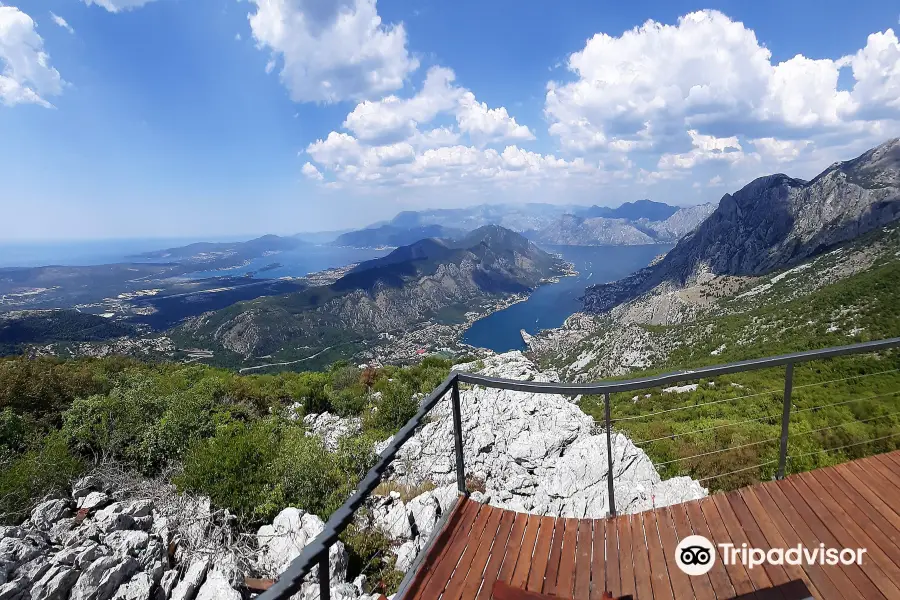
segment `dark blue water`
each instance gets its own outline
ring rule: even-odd
[[[656,256],[671,249],[671,245],[644,245],[640,246],[604,246],[594,247],[572,246],[545,246],[545,250],[563,255],[564,259],[574,264],[580,275],[563,278],[558,284],[548,284],[537,289],[528,299],[476,321],[463,335],[463,341],[474,346],[487,348],[499,352],[526,348],[519,331],[523,329],[532,335],[543,329],[560,327],[567,318],[582,308],[578,300],[587,286],[617,280],[647,265]]]
[[[271,279],[282,277],[299,277],[327,269],[339,267],[387,255],[392,250],[381,250],[362,248],[324,246],[308,246],[252,259],[248,264],[228,269],[194,272],[186,276],[195,279],[222,276],[242,276],[248,273],[254,273],[256,278]],[[281,265],[273,269],[261,270],[276,263]]]

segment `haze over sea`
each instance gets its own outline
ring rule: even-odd
[[[562,255],[564,259],[574,264],[580,275],[562,278],[559,283],[541,286],[528,299],[476,321],[463,335],[463,341],[471,345],[490,349],[498,353],[526,348],[519,332],[523,329],[532,335],[543,329],[560,327],[568,317],[582,309],[579,299],[587,286],[616,280],[648,265],[654,257],[671,249],[673,245],[637,245],[633,246],[542,246],[545,250]]]

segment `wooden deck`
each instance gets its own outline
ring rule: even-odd
[[[816,599],[900,599],[900,450],[796,475],[691,502],[616,518],[581,520],[516,513],[466,500],[460,501],[434,542],[403,596],[404,600],[423,599],[490,599],[493,583],[499,579],[516,587],[564,598],[593,600],[608,590],[615,596],[631,595],[637,599],[719,599],[746,598],[791,600],[794,596],[777,587],[800,579]],[[693,578],[682,573],[674,563],[674,550],[679,540],[688,535],[701,534],[716,543],[724,542],[761,548],[820,547],[867,548],[862,566],[764,566],[751,569],[724,565],[720,555],[709,574]]]

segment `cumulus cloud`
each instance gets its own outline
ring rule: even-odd
[[[417,69],[419,62],[408,53],[406,32],[403,24],[384,24],[377,12],[375,0],[340,0],[333,2],[318,0],[251,0],[256,6],[256,12],[248,16],[253,36],[261,47],[269,50],[273,58],[270,70],[276,67],[276,60],[281,62],[280,78],[295,102],[334,102],[342,100],[372,98],[401,88],[408,74]]]
[[[154,0],[83,0],[88,5],[96,5],[105,9],[109,12],[116,13],[136,9],[141,7]]]
[[[0,5],[0,102],[8,106],[24,103],[34,103],[48,108],[52,106],[44,97],[61,94],[64,84],[58,71],[50,65],[50,58],[43,48],[43,39],[36,31],[34,22],[31,17],[15,7]]]
[[[496,180],[510,181],[518,179],[545,177],[551,170],[574,174],[596,172],[598,168],[586,165],[582,159],[566,160],[525,150],[515,145],[494,148],[489,146],[532,140],[536,137],[527,126],[519,124],[505,107],[492,108],[477,100],[473,92],[455,83],[455,74],[451,69],[435,66],[429,70],[418,92],[406,98],[391,94],[379,100],[363,100],[348,114],[342,125],[345,131],[333,131],[325,138],[309,144],[306,152],[317,165],[333,174],[335,180],[327,185],[354,184],[413,185]],[[452,119],[456,124],[437,124]]]
[[[314,165],[307,161],[301,168],[301,173],[308,178],[314,180],[322,181],[324,178],[322,174]]]
[[[74,34],[74,29],[69,25],[65,19],[57,15],[51,11],[50,14],[53,21],[59,26],[67,30],[69,33]]]
[[[635,180],[649,184],[677,178],[674,172],[700,170],[697,188],[706,180],[732,183],[794,165],[806,175],[900,132],[900,42],[892,29],[871,34],[861,49],[851,55],[813,59],[800,54],[779,63],[772,62],[772,52],[760,43],[752,29],[713,9],[684,15],[674,25],[650,21],[620,35],[597,33],[565,61],[571,80],[548,82],[544,109],[550,132],[566,155],[605,158],[612,155],[631,155],[639,165]],[[723,178],[714,171],[731,171]],[[852,85],[838,85],[843,77]]]

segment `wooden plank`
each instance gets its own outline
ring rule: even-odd
[[[753,547],[767,550],[774,547],[781,547],[770,545],[756,520],[750,512],[740,494],[733,492],[724,495],[730,509],[733,513],[735,520],[732,525],[738,527],[745,534],[749,545]],[[766,562],[763,566],[772,584],[777,586],[785,584],[795,578],[788,575],[783,566],[770,564]]]
[[[900,584],[900,548],[878,525],[869,515],[867,509],[860,506],[827,476],[827,472],[819,472],[815,477],[810,473],[803,474],[804,481],[830,511],[832,515],[844,515],[836,517],[853,521],[854,525],[860,528],[872,543],[867,547],[875,560],[879,562],[885,572],[895,584]],[[874,545],[878,547],[878,552],[873,552]]]
[[[591,585],[590,600],[601,600],[603,593],[607,589],[606,582],[606,527],[607,521],[603,519],[595,519],[593,522],[592,557],[591,566]]]
[[[555,594],[557,578],[559,570],[565,527],[565,519],[561,518],[557,518],[555,522],[555,529],[551,545],[542,591],[548,594]]]
[[[758,485],[741,490],[742,494],[758,523],[763,524],[765,515],[769,517],[776,528],[777,534],[783,541],[779,547],[788,548],[803,543],[799,535],[792,526],[790,520],[780,509],[763,486]],[[841,598],[841,593],[824,569],[820,565],[795,566],[802,569],[808,579],[812,581],[819,592],[821,598]]]
[[[821,541],[816,532],[811,529],[798,511],[793,502],[787,498],[778,485],[768,483],[760,485],[759,489],[763,489],[768,492],[772,500],[781,510],[799,537],[802,544],[808,548],[818,547]],[[856,587],[854,583],[848,576],[846,571],[842,569],[827,569],[826,573],[838,589],[843,598],[865,598]],[[808,565],[803,566],[809,571]]]
[[[870,517],[877,516],[887,527],[886,531],[896,543],[900,544],[900,517],[875,493],[852,473],[839,465],[829,470],[827,474],[834,482],[841,486],[848,495],[860,498],[871,507],[872,512],[868,513]]]
[[[731,581],[728,573],[720,557],[714,564],[708,574],[712,586],[718,598],[732,598],[735,594],[734,587]],[[692,530],[694,534],[703,536],[710,540],[713,539],[701,508],[700,501],[692,501],[686,504],[687,513],[690,520]]]
[[[614,597],[634,595],[635,591],[634,564],[631,533],[631,518],[626,515],[614,518],[619,550],[617,557],[619,571],[618,594],[611,586],[610,590]],[[608,536],[611,528],[609,523],[606,531]],[[608,570],[608,581],[610,571]]]
[[[576,558],[578,528],[579,524],[577,519],[569,518],[565,518],[565,530],[561,552],[555,591],[556,596],[562,598],[572,598],[574,589],[575,562]]]
[[[898,491],[879,473],[877,474],[858,465],[851,463],[847,463],[834,467],[846,475],[852,475],[866,488],[881,499],[884,509],[885,517],[892,521],[900,519],[900,514],[898,514],[898,507],[900,507],[900,498],[898,498]]]
[[[745,488],[732,493],[739,496],[744,508],[750,514],[746,518],[753,521],[758,527],[764,537],[769,548],[787,548],[788,544],[773,521],[773,515],[762,508],[759,500],[750,488]],[[789,580],[802,580],[813,595],[819,596],[817,589],[808,575],[802,568],[796,565],[785,564],[782,567]],[[739,504],[736,499],[731,502],[742,523],[744,519],[743,512],[738,510]]]
[[[481,505],[464,498],[460,498],[442,530],[438,535],[416,574],[405,593],[405,597],[410,599],[421,598],[424,591],[433,578],[436,571],[444,557],[456,541],[466,535],[467,530],[473,522]]]
[[[700,506],[711,534],[710,540],[718,549],[718,544],[732,541],[725,528],[718,510],[714,501],[709,497],[700,500]],[[741,564],[725,564],[721,551],[719,551],[719,556],[734,588],[738,595],[746,594],[750,597],[755,597],[754,588],[746,568]]]
[[[635,586],[635,596],[637,600],[649,599],[653,599],[650,565],[648,552],[642,520],[640,516],[636,515],[628,515],[627,517],[631,522],[632,557],[633,563]]]
[[[647,546],[651,572],[651,583],[654,599],[665,600],[674,600],[674,597],[666,560],[660,540],[657,521],[657,511],[653,510],[641,513],[643,524],[645,539]]]
[[[489,600],[493,585],[497,578],[506,553],[506,548],[509,541],[511,531],[516,518],[516,514],[510,511],[504,511],[493,546],[491,547],[490,556],[483,573],[483,583],[477,594],[478,600]]]
[[[895,512],[900,513],[900,486],[896,483],[898,476],[889,468],[883,465],[881,461],[876,457],[871,457],[865,465],[854,465],[859,469],[869,475],[871,479],[878,482],[878,488],[884,492],[883,498],[889,506],[893,508]]]
[[[574,598],[587,600],[590,596],[591,584],[592,556],[592,520],[584,519],[579,521],[578,526],[575,567],[575,573]]]
[[[464,585],[459,597],[467,600],[475,597],[483,579],[483,574],[489,558],[491,550],[494,544],[503,515],[508,511],[492,507],[490,517],[485,527],[469,569]]]
[[[554,534],[556,520],[552,517],[546,516],[541,517],[539,531],[532,560],[532,564],[527,583],[525,588],[531,591],[540,592],[543,588],[544,579],[549,559],[550,549]]]
[[[752,545],[745,531],[736,516],[725,494],[716,494],[710,498],[715,504],[728,536],[728,541],[740,548],[743,544]],[[782,600],[782,596],[779,592],[771,590],[773,583],[765,568],[746,568],[749,579],[756,590],[756,596],[762,600]]]
[[[872,459],[879,461],[884,466],[892,472],[892,480],[895,481],[900,477],[900,464],[891,458],[891,453],[886,453],[873,456]]]
[[[528,515],[525,531],[522,540],[519,554],[514,572],[509,581],[510,585],[515,588],[525,589],[534,552],[535,543],[541,523],[541,517],[538,515]]]
[[[454,554],[449,554],[441,561],[445,564],[449,564],[452,560],[454,564],[452,570],[447,571],[447,576],[444,580],[445,585],[443,596],[451,600],[456,600],[461,593],[470,566],[479,545],[485,527],[491,515],[496,509],[483,504],[469,532],[460,543],[462,549],[457,560],[453,560]],[[438,589],[436,585],[431,589]],[[437,577],[437,570],[434,577]]]
[[[900,590],[887,574],[891,572],[900,577],[900,569],[894,564],[887,560],[883,552],[863,530],[855,523],[853,518],[834,503],[833,499],[820,496],[824,490],[816,486],[813,477],[791,477],[790,483],[830,531],[841,547],[848,548],[867,548],[861,569],[887,598],[900,598]]]
[[[675,552],[679,539],[673,519],[671,507],[666,507],[656,511],[657,526],[662,550],[675,598],[679,599],[696,597],[702,600],[711,600],[715,598],[707,575],[688,577],[677,565],[675,558]],[[705,585],[705,589],[699,594],[695,594],[692,585],[691,579],[696,580],[699,588]],[[683,507],[678,506],[681,510],[685,522]]]
[[[838,548],[842,546],[822,520],[811,507],[809,503],[799,494],[791,479],[785,479],[772,487],[783,494],[787,501],[791,503],[809,528],[820,543],[824,543],[826,547]],[[862,593],[862,597],[874,600],[885,597],[867,574],[857,565],[845,565],[840,569],[853,583],[857,590]]]
[[[509,583],[511,577],[514,572],[528,518],[528,515],[524,513],[516,513],[515,519],[506,548],[503,562],[497,577],[497,580]]]

